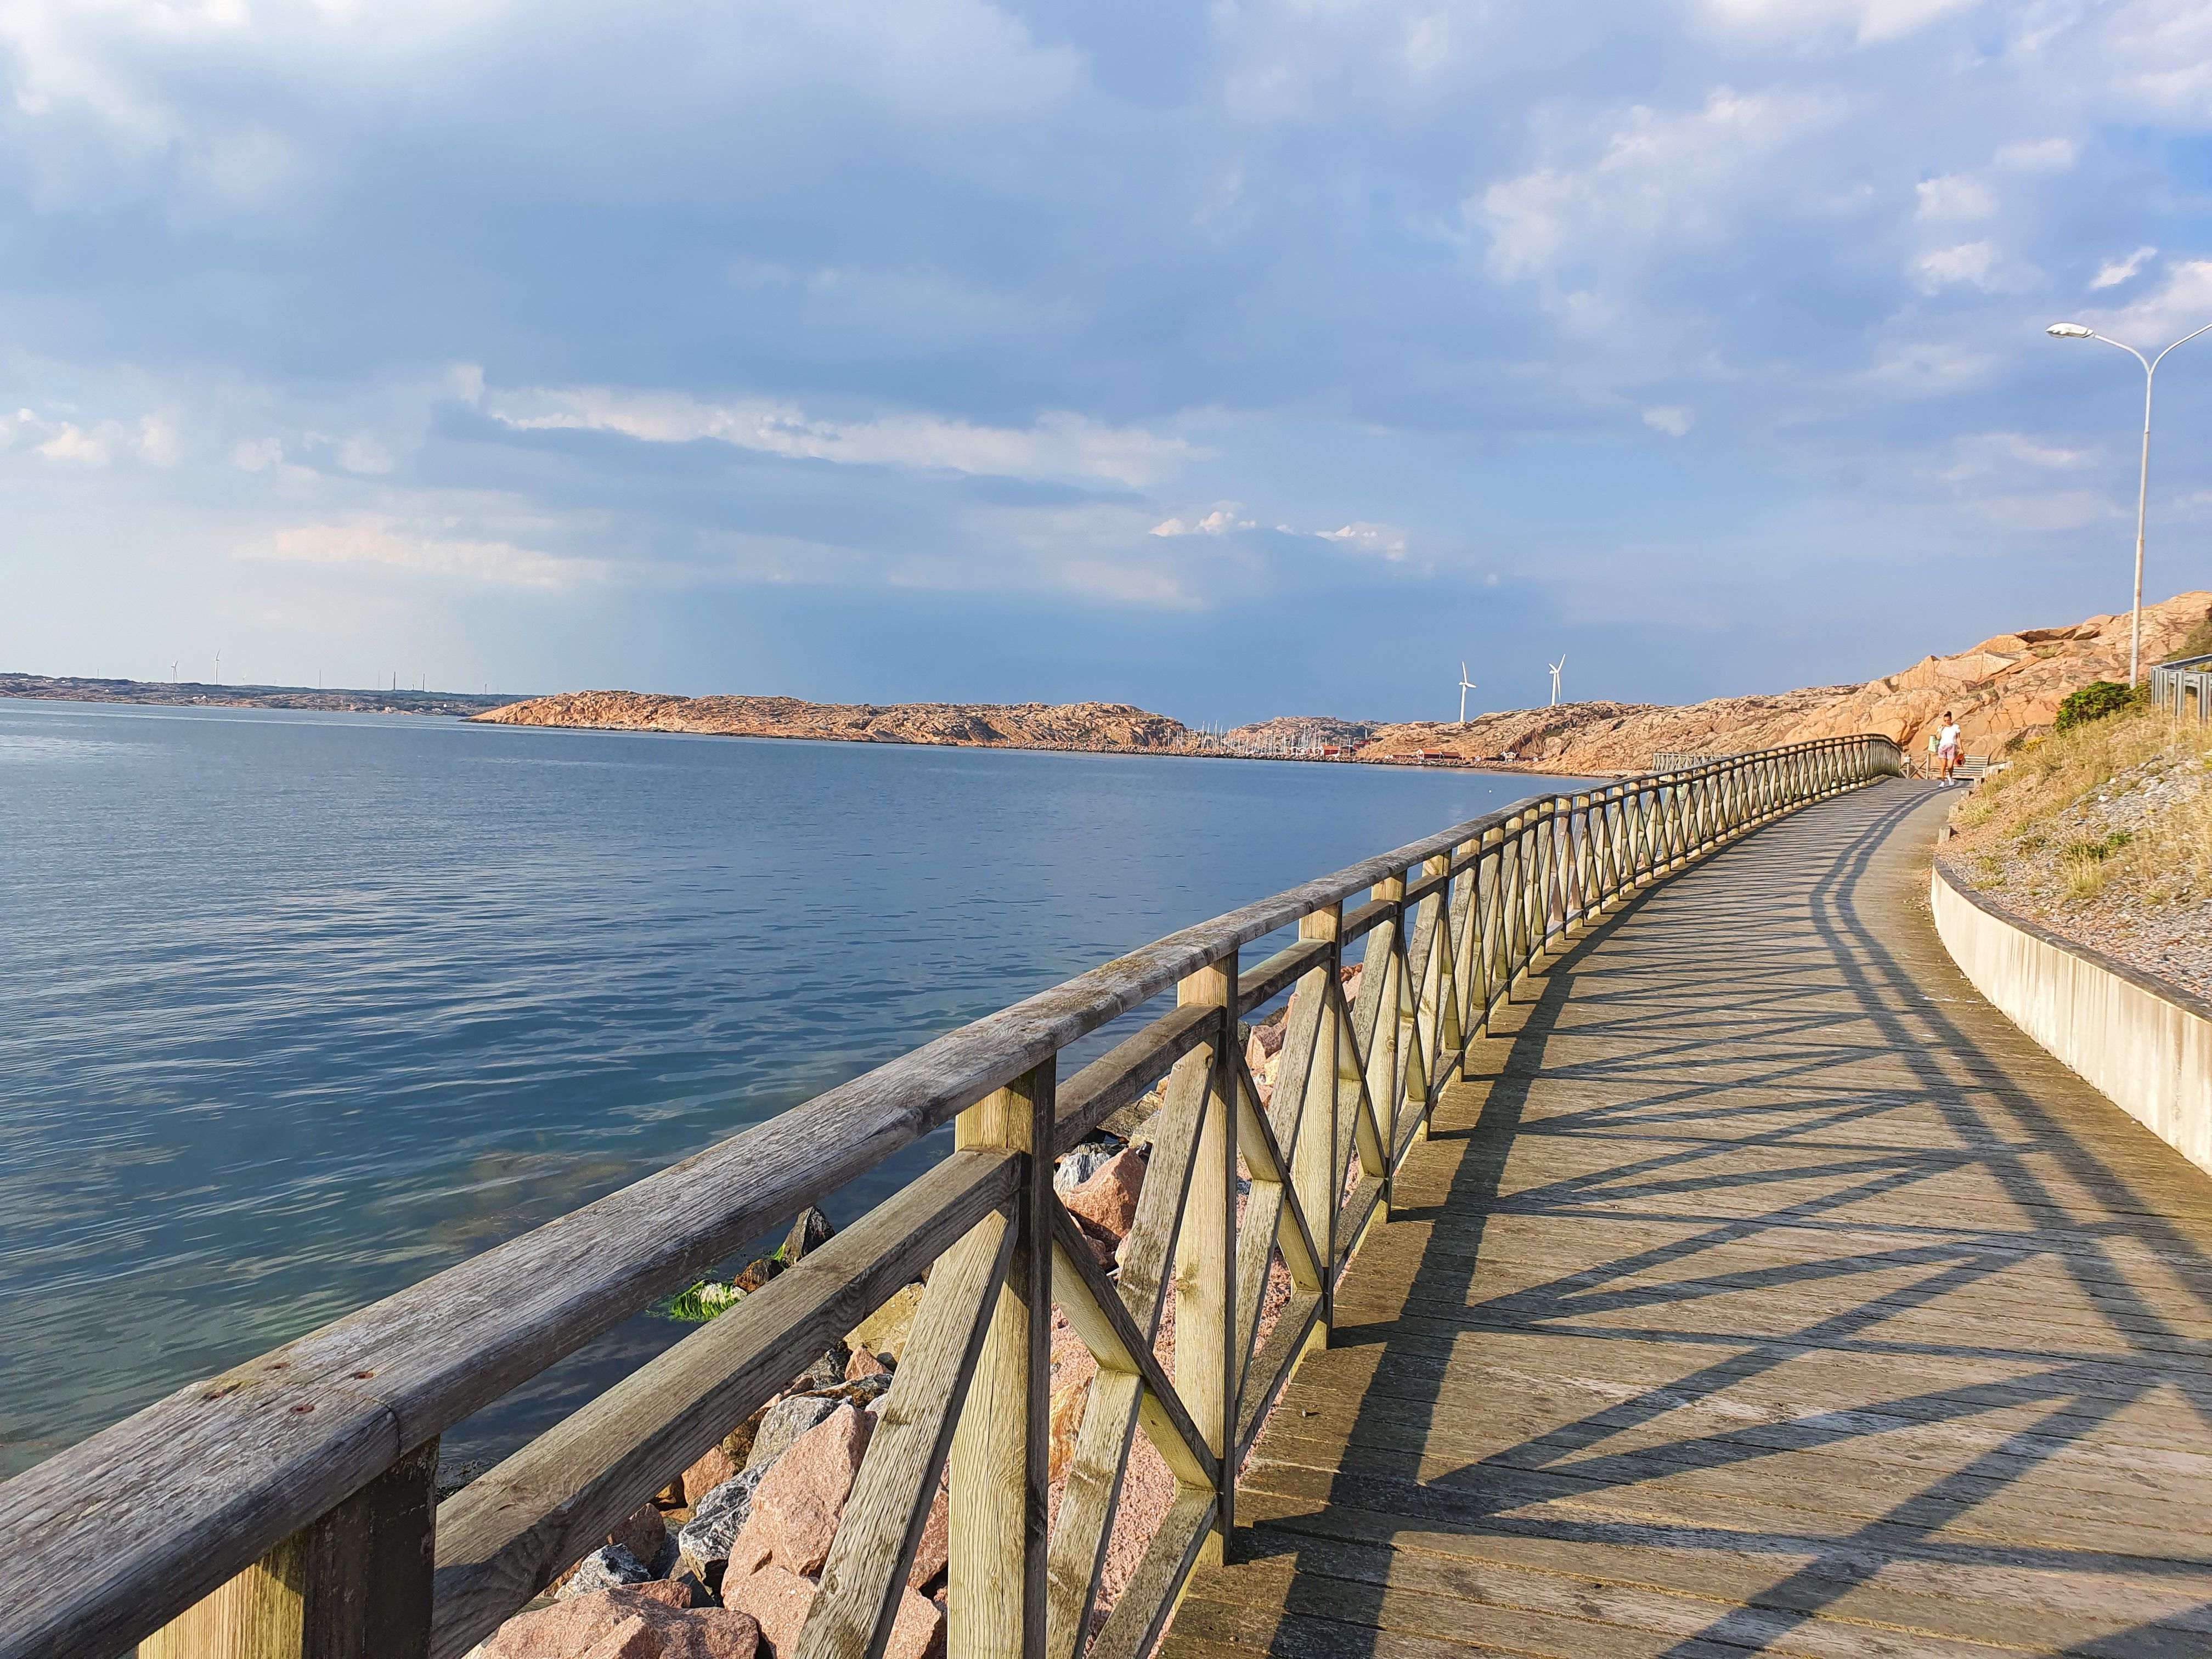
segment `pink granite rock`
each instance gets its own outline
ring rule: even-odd
[[[725,1608],[691,1606],[695,1595],[690,1585],[672,1580],[576,1595],[547,1608],[508,1619],[479,1650],[481,1659],[756,1659],[759,1626],[750,1614]]]
[[[794,1574],[816,1574],[826,1559],[835,1532],[866,1446],[874,1419],[849,1404],[840,1403],[829,1416],[799,1438],[761,1480],[745,1527],[769,1547],[775,1565]]]
[[[902,1593],[885,1650],[884,1659],[939,1659],[945,1647],[945,1620],[944,1612],[934,1601],[925,1598],[909,1589]]]
[[[1064,1205],[1072,1215],[1117,1242],[1127,1236],[1133,1223],[1146,1169],[1144,1155],[1133,1147],[1121,1152],[1100,1167],[1090,1178],[1065,1195]]]
[[[633,1615],[587,1651],[583,1659],[658,1659],[662,1650],[659,1637],[645,1619]]]
[[[945,1571],[949,1559],[949,1508],[947,1493],[941,1486],[936,1493],[908,1577],[908,1584],[913,1590],[926,1591]]]
[[[790,1659],[817,1591],[815,1583],[771,1564],[742,1579],[725,1578],[722,1593],[726,1607],[746,1615],[757,1624],[767,1659]]]

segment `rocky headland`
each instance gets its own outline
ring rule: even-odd
[[[1906,669],[1863,684],[1825,686],[1673,706],[1594,702],[1486,714],[1465,723],[1419,722],[1379,726],[1357,757],[1376,759],[1439,750],[1457,756],[1511,757],[1516,765],[1548,772],[1589,775],[1645,771],[1656,753],[1729,754],[1831,736],[1879,732],[1917,753],[1947,708],[1957,714],[1969,752],[2000,758],[2023,738],[2049,729],[2065,696],[2091,681],[2127,679],[2130,619],[2125,612],[1994,636],[1951,656],[1929,656]],[[2212,592],[2197,591],[2145,608],[2142,659],[2148,665],[2176,653],[2212,615]]]
[[[331,689],[179,682],[143,682],[118,678],[62,677],[0,672],[0,698],[168,706],[260,708],[344,713],[393,713],[466,717],[501,706],[506,700],[492,695],[398,690]]]
[[[1947,708],[1957,714],[1970,752],[1995,758],[2050,726],[2064,696],[2094,679],[2126,679],[2130,618],[2123,612],[2065,625],[2023,629],[1865,683],[1721,698],[1681,706],[1593,701],[1482,714],[1466,722],[1375,722],[1324,716],[1283,716],[1213,735],[1127,703],[823,705],[782,696],[722,696],[692,698],[617,690],[571,692],[531,699],[474,715],[480,721],[521,725],[850,741],[1158,754],[1276,754],[1297,750],[1308,757],[1595,775],[1643,773],[1658,754],[1730,754],[1828,736],[1880,732],[1917,753]],[[2212,617],[2212,592],[2195,591],[2145,608],[2142,656],[2147,664],[2174,653]]]
[[[696,698],[617,690],[586,690],[533,698],[475,715],[480,721],[520,725],[860,742],[1123,752],[1171,752],[1190,747],[1197,734],[1179,721],[1125,704],[818,704],[781,696],[712,696]]]

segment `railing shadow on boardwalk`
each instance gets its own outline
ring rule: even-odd
[[[2089,1437],[2156,1389],[2179,1391],[2201,1422],[2212,1425],[2212,1390],[2200,1362],[2212,1346],[2173,1328],[2107,1248],[2117,1238],[2148,1246],[2202,1309],[2212,1312],[2212,1257],[2070,1129],[1935,999],[1891,945],[1876,860],[1926,793],[1892,785],[1872,813],[1790,819],[1727,850],[1722,862],[1638,896],[1558,957],[1534,987],[1517,1031],[1469,1049],[1465,1080],[1485,1090],[1477,1121],[1433,1127],[1431,1139],[1468,1141],[1443,1203],[1393,1214],[1431,1227],[1405,1305],[1447,1310],[1469,1331],[1567,1334],[1597,1341],[1706,1343],[1728,1351],[1707,1364],[1447,1472],[1411,1449],[1445,1424],[1444,1366],[1432,1357],[1436,1339],[1389,1325],[1339,1325],[1332,1346],[1382,1343],[1374,1373],[1394,1379],[1387,1399],[1364,1399],[1349,1439],[1365,1443],[1357,1474],[1339,1465],[1327,1502],[1372,1510],[1390,1501],[1401,1530],[1775,1556],[1772,1583],[1662,1650],[1673,1659],[1792,1645],[1790,1633],[1895,1562],[2204,1580],[2212,1543],[2181,1558],[1975,1540],[1943,1529]],[[1823,1534],[1516,1515],[1551,1489],[1585,1494],[1686,1473],[1880,1436],[1904,1419],[1940,1425],[1997,1409],[2048,1407],[2032,1423],[1930,1478],[1880,1515]],[[1765,1445],[1727,1433],[1691,1434],[1609,1456],[1604,1443],[1814,1353],[2008,1361],[2033,1369],[1998,1381],[1931,1389],[1793,1418]],[[1492,1296],[1472,1264],[1498,1217],[1572,1217],[1589,1205],[1811,1180],[1832,1184],[1756,1215],[1717,1216],[1671,1240]],[[1927,1225],[1927,1241],[1704,1276],[1693,1266],[1716,1247],[1790,1228],[1846,1228],[1848,1210],[1969,1167],[1985,1172],[2024,1220],[2013,1228]],[[1658,903],[1676,923],[1703,908],[1742,930],[1712,1012],[1689,1012],[1692,1028],[1598,1061],[1556,1060],[1565,1016],[1625,1000],[1698,943],[1647,928],[1623,963],[1624,933]],[[2070,1353],[2026,1330],[2018,1347],[1885,1339],[1882,1327],[1903,1313],[1934,1306],[2039,1256],[2058,1261],[2123,1349]],[[1754,1289],[1835,1284],[1872,1275],[1883,1281],[1860,1302],[1763,1340],[1740,1331],[1636,1327],[1633,1312]],[[1265,1522],[1240,1529],[1241,1559],[1279,1559],[1327,1576],[1332,1652],[1375,1653],[1387,1627],[1384,1583],[1346,1578],[1335,1541]],[[1701,1140],[1501,1197],[1501,1178],[1517,1138],[1647,1131],[1669,1120],[1696,1121]],[[1741,1154],[1816,1141],[1821,1132],[1880,1118],[1908,1101],[1935,1109],[1957,1145],[1874,1150],[1745,1170]],[[2212,1651],[2212,1601],[2108,1632],[2066,1651],[2113,1656]],[[1844,1048],[1879,1052],[1909,1079],[1889,1087],[1712,1109],[1721,1091],[1795,1090],[1832,1073]],[[1652,1080],[1638,1097],[1523,1121],[1540,1079]],[[1774,859],[1803,852],[1821,822],[1849,827],[1811,878]],[[2097,1219],[2029,1167],[2029,1152],[2057,1160],[2069,1182],[2106,1208]],[[1680,1075],[1696,1060],[1727,1062],[1725,1082]],[[1591,985],[1593,958],[1612,948],[1601,985]],[[1621,1016],[1639,1034],[1652,1029],[1632,1006]],[[2165,1353],[2197,1356],[2199,1368],[2160,1362]],[[1311,1638],[1289,1638],[1276,1650],[1304,1653]],[[1602,1036],[1585,1018],[1572,1034]]]

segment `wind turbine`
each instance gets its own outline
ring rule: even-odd
[[[1459,688],[1461,695],[1460,703],[1459,725],[1466,725],[1466,696],[1468,690],[1475,689],[1474,683],[1468,678],[1466,662],[1462,661]]]
[[[1567,655],[1564,653],[1559,662],[1547,665],[1552,678],[1551,706],[1555,707],[1559,705],[1560,691],[1560,678]]]

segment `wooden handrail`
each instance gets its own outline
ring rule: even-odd
[[[458,1656],[890,1295],[930,1266],[928,1340],[908,1352],[872,1449],[801,1650],[836,1652],[890,1615],[927,1498],[951,1457],[955,1504],[953,1618],[969,1622],[962,1651],[1072,1657],[1091,1610],[1132,1433],[1145,1430],[1184,1487],[1091,1650],[1136,1653],[1158,1629],[1191,1562],[1220,1548],[1234,1516],[1234,1470],[1299,1355],[1328,1333],[1334,1284],[1370,1219],[1389,1214],[1391,1177],[1489,1010],[1556,944],[1629,894],[1776,814],[1899,769],[1894,743],[1861,736],[1790,745],[1676,772],[1530,798],[1164,938],[946,1035],[739,1135],[246,1364],[185,1389],[0,1486],[0,1657],[206,1651],[213,1659],[326,1659],[358,1651],[373,1607],[378,1654]],[[962,1148],[775,1282],[650,1363],[439,1508],[433,1538],[425,1486],[438,1435],[764,1231],[957,1116]],[[1051,1198],[1048,1161],[1166,1077],[1150,1175],[1110,1291]],[[1099,1358],[1059,1529],[1047,1546],[1032,1492],[994,1495],[975,1458],[1036,1472],[1042,1350],[1056,1294]],[[1238,1052],[1237,1018],[1287,991],[1291,1000],[1271,1106]],[[1054,1087],[1061,1050],[1171,988],[1179,1006]],[[1268,1266],[1279,1254],[1294,1281],[1291,1303],[1263,1339],[1256,1335]],[[1149,1358],[1170,1289],[1179,1303],[1173,1379]],[[1239,977],[1239,949],[1294,924],[1301,939]],[[1346,945],[1364,938],[1366,969],[1350,1003],[1340,982]],[[1234,1179],[1240,1155],[1252,1182],[1241,1227]],[[1000,1583],[962,1577],[994,1551]]]

